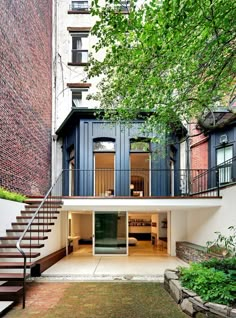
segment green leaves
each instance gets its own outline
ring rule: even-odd
[[[99,92],[94,98],[100,100],[107,117],[111,116],[113,120],[131,120],[136,119],[140,111],[150,112],[151,119],[147,123],[147,128],[152,132],[153,127],[165,127],[166,131],[173,129],[182,120],[188,122],[194,117],[202,117],[206,111],[213,110],[218,105],[228,108],[228,97],[234,89],[236,72],[235,55],[236,32],[235,19],[236,8],[234,0],[203,0],[199,1],[191,0],[158,1],[152,0],[139,8],[136,1],[132,2],[129,14],[120,14],[114,6],[120,2],[107,0],[104,7],[100,7],[97,1],[93,1],[92,14],[100,17],[91,32],[98,37],[98,41],[94,48],[96,52],[105,47],[107,54],[103,61],[92,59],[90,64],[89,73],[90,77],[102,75],[102,83],[99,88]]]
[[[226,273],[222,270],[217,270],[213,267],[208,267],[204,264],[198,263],[192,263],[189,268],[180,268],[180,279],[183,286],[195,292],[205,301],[213,302],[221,304],[230,305],[234,305],[236,298],[236,282],[231,275]]]

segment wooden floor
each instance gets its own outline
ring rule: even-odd
[[[167,255],[167,253],[166,242],[160,241],[158,243],[157,247],[153,246],[151,242],[152,241],[138,241],[137,245],[135,246],[129,246],[129,256],[143,256],[141,255],[148,256],[158,256]],[[92,245],[80,245],[78,249],[73,253],[75,253],[82,256],[83,255],[92,255]]]

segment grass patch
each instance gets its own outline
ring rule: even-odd
[[[37,304],[37,300],[23,310],[16,307],[6,316],[19,318],[24,317],[36,317],[51,318],[55,317],[92,318],[158,318],[186,318],[187,316],[180,310],[178,306],[164,289],[162,284],[153,282],[101,282],[81,282],[79,283],[60,283],[65,285],[63,292],[59,295],[56,304],[46,307],[47,300],[40,297],[40,293],[37,294],[37,289],[34,290],[34,295],[43,304],[40,308]],[[34,285],[44,285],[42,290],[45,292],[47,289],[47,285],[54,290],[48,298],[49,303],[51,298],[56,297],[58,288],[58,284],[53,287],[53,283],[34,283]],[[29,295],[27,300],[30,303]]]
[[[20,202],[24,202],[24,201],[26,198],[27,197],[23,195],[18,193],[9,191],[1,187],[0,188],[0,198],[8,200]]]

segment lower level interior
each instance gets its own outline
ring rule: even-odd
[[[122,212],[107,212],[85,211],[68,212],[68,234],[69,242],[73,247],[73,252],[85,255],[125,255],[129,256],[136,255],[168,255],[168,212],[157,213],[157,212],[150,213]]]

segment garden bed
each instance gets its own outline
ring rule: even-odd
[[[236,308],[232,308],[232,307],[215,303],[203,301],[196,293],[183,287],[179,279],[179,271],[175,270],[166,270],[164,276],[164,287],[170,294],[177,304],[179,304],[183,312],[184,312],[191,317],[208,317],[212,318],[223,317],[227,317],[236,318]]]

